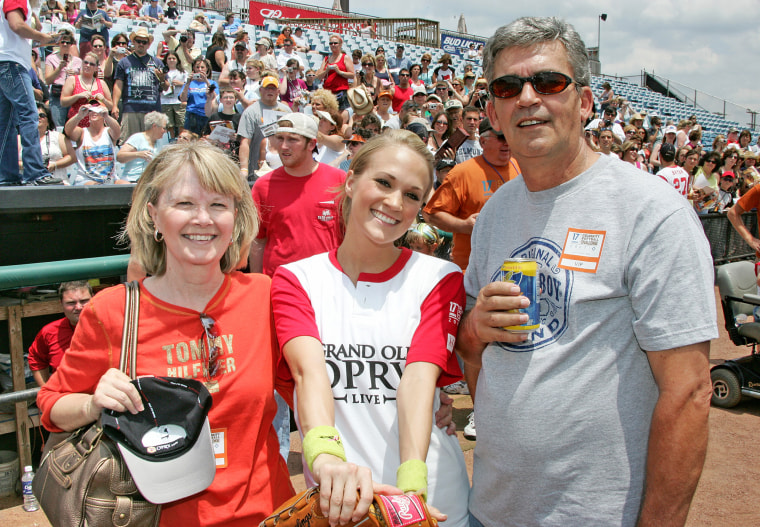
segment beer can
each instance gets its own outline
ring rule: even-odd
[[[519,286],[522,294],[529,299],[530,305],[526,308],[509,311],[513,313],[524,313],[528,314],[528,321],[522,325],[504,327],[507,330],[513,332],[532,332],[540,327],[540,314],[537,282],[538,268],[537,261],[531,259],[521,258],[506,259],[501,267],[501,280],[504,282],[510,282]]]

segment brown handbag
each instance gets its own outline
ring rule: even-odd
[[[50,434],[40,466],[32,483],[33,491],[52,526],[56,527],[157,526],[162,506],[148,502],[139,492],[114,442],[104,434],[99,420],[91,425],[83,427],[73,433]],[[120,370],[134,379],[135,375],[137,332],[139,313],[139,286],[137,282],[126,283],[125,317],[120,360]]]

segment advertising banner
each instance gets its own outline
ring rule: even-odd
[[[258,26],[263,26],[265,19],[294,18],[346,18],[341,16],[329,13],[314,11],[307,9],[292,7],[287,5],[270,3],[255,1],[249,1],[249,23]]]
[[[477,50],[480,45],[485,45],[485,39],[472,38],[464,35],[448,33],[441,31],[441,43],[440,47],[446,52],[452,55],[456,54],[462,58],[466,59],[468,58],[467,54],[469,50],[469,45],[474,42],[474,49]]]

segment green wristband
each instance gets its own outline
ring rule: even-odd
[[[427,500],[427,481],[428,469],[424,461],[417,459],[410,459],[400,465],[397,470],[397,481],[396,486],[405,493],[412,492],[422,495],[423,499]]]
[[[338,431],[334,427],[326,426],[318,426],[310,430],[304,437],[302,443],[303,453],[310,471],[312,470],[313,463],[317,456],[324,453],[330,454],[340,458],[344,461],[346,461],[345,451]]]

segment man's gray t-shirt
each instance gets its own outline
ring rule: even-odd
[[[290,111],[285,104],[279,102],[274,106],[264,105],[260,100],[250,105],[242,114],[238,130],[238,135],[242,137],[250,139],[248,168],[251,175],[259,169],[259,158],[261,141],[265,138],[260,127],[271,123],[265,121],[263,116],[264,110],[274,110],[285,113]]]
[[[533,526],[634,526],[643,490],[649,428],[658,393],[644,350],[659,351],[717,338],[711,254],[700,223],[687,201],[658,178],[611,157],[601,156],[588,171],[553,189],[529,193],[521,176],[503,185],[482,209],[473,231],[471,259],[464,280],[470,309],[480,289],[499,277],[500,266],[507,257],[537,259],[541,326],[525,344],[492,343],[485,350],[477,389],[476,420],[478,432],[470,510],[484,525]]]
[[[483,150],[478,139],[474,138],[475,139],[469,139],[463,142],[457,150],[455,158],[457,164],[461,163],[478,156],[482,154]]]

